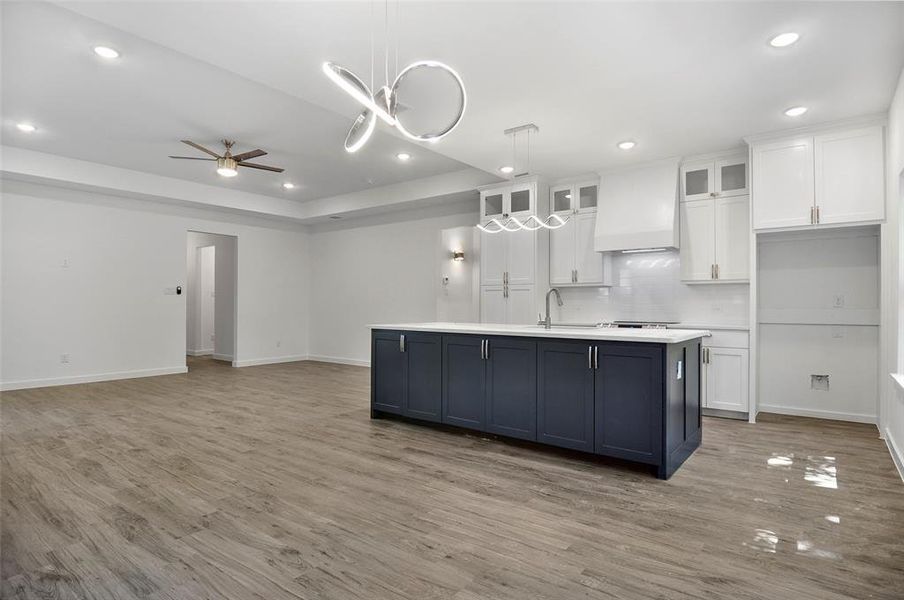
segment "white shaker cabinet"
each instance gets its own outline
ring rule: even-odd
[[[884,153],[883,131],[881,127],[872,127],[814,136],[815,162],[815,192],[818,211],[817,224],[831,224],[882,220],[885,216]]]
[[[711,411],[729,411],[732,415],[708,412],[720,416],[734,416],[741,417],[749,413],[749,333],[745,330],[713,330],[711,336],[703,339],[702,354],[702,369],[701,388],[703,409]]]
[[[813,174],[814,165],[813,140],[810,136],[756,145],[752,149],[752,164],[754,204],[753,213],[754,229],[768,229],[811,225],[811,211],[815,203],[815,198]]]
[[[730,156],[694,159],[683,162],[681,168],[682,200],[689,201],[718,197],[748,195],[747,156],[740,153]]]
[[[611,255],[594,251],[594,241],[597,213],[598,181],[576,183],[567,183],[550,188],[550,199],[554,213],[567,222],[561,227],[550,231],[550,250],[549,254],[550,274],[550,284],[561,286],[612,286]]]
[[[753,144],[751,149],[753,182],[753,228],[757,230],[848,225],[880,222],[885,218],[884,129],[881,124],[865,127],[842,129]]]
[[[704,282],[747,281],[749,277],[749,196],[731,196],[681,202],[680,208],[680,257],[681,277],[684,282]]]
[[[745,413],[749,412],[748,371],[748,349],[703,346],[704,357],[703,408],[710,409]]]
[[[549,236],[546,229],[513,231],[481,232],[480,269],[480,305],[481,321],[486,323],[535,324],[538,307],[542,304],[540,295],[545,292],[549,280],[548,269],[548,254]],[[480,188],[480,222],[486,226],[495,218],[499,223],[514,225],[513,218],[524,224],[532,214],[543,220],[547,206],[547,187],[535,177],[526,177],[513,181]]]

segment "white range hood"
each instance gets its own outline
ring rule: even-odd
[[[621,170],[600,172],[601,179],[595,235],[594,249],[598,252],[679,247],[679,234],[677,214],[679,159],[675,158]]]

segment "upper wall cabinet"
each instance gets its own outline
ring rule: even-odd
[[[680,204],[680,258],[681,280],[687,282],[744,282],[749,280],[749,198],[745,196],[686,201]]]
[[[538,186],[536,181],[526,181],[513,183],[482,190],[480,194],[481,221],[485,222],[494,218],[501,219],[513,216],[520,218],[537,213],[537,202]]]
[[[567,221],[564,226],[550,231],[550,250],[549,254],[550,284],[562,286],[610,286],[612,278],[611,257],[608,253],[602,253],[594,251],[594,242],[598,194],[598,180],[552,186],[550,190],[551,211]]]
[[[870,223],[885,219],[884,176],[884,128],[880,125],[869,126],[753,144],[751,149],[753,181],[753,228],[757,230]]]
[[[745,155],[741,154],[724,158],[694,160],[681,164],[682,200],[697,200],[718,197],[739,196],[748,194],[748,184],[747,159]]]

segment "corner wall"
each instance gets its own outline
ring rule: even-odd
[[[902,307],[901,303],[904,298],[904,261],[902,257],[904,230],[901,214],[904,202],[904,128],[904,71],[902,71],[889,112],[887,134],[887,198],[886,207],[887,219],[881,230],[882,242],[882,331],[879,381],[881,393],[880,430],[887,443],[901,475],[904,480],[904,379],[899,385],[888,374],[904,372],[904,323],[901,319]]]
[[[309,263],[306,231],[274,222],[272,229],[256,220],[230,215],[3,179],[2,209],[2,334],[0,356],[0,390],[185,372],[186,296],[166,293],[173,288],[186,285],[186,234],[192,229],[238,237],[237,344],[235,365],[303,359],[307,356]]]

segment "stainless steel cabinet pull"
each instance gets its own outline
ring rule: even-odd
[[[406,342],[405,335],[400,335],[400,352],[405,352],[406,348]]]
[[[810,211],[810,222],[811,224],[815,224],[815,211],[813,206],[811,206]]]
[[[489,340],[484,340],[485,348],[485,353],[484,359],[487,360],[489,359]]]
[[[718,280],[720,277],[720,265],[717,263],[715,266],[715,273],[716,277],[714,277]]]
[[[588,362],[588,369],[593,369],[592,356],[592,351],[593,347],[592,346],[588,346],[587,360]]]
[[[593,367],[595,370],[598,369],[598,346],[594,347],[593,357],[594,367]]]
[[[821,220],[820,217],[820,208],[817,204],[816,209],[816,223],[819,224]]]
[[[579,279],[578,276],[578,271],[576,268],[574,271],[574,282],[577,283]]]
[[[713,264],[711,264],[711,279],[715,279],[715,265]]]

